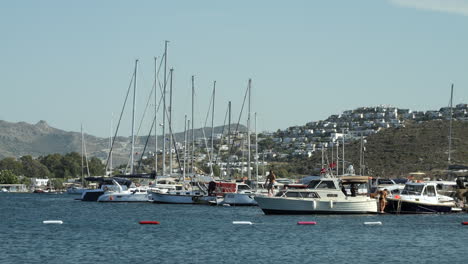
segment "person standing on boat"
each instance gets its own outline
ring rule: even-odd
[[[379,208],[381,213],[384,213],[384,209],[385,209],[387,202],[386,197],[387,199],[388,190],[386,189],[379,191]]]
[[[273,171],[274,170],[270,170],[269,174],[266,179],[265,184],[267,187],[268,192],[268,196],[273,196],[274,192],[274,184],[276,181],[276,176]]]

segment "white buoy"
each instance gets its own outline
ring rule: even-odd
[[[378,221],[374,222],[364,222],[365,225],[382,225],[382,222]]]
[[[44,223],[42,224],[63,224],[63,221],[61,220],[46,220],[42,222]]]
[[[250,225],[254,224],[250,221],[234,221],[231,223],[236,224]]]

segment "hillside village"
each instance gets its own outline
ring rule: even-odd
[[[262,175],[271,162],[287,162],[293,159],[305,159],[310,158],[316,153],[321,153],[322,148],[329,152],[338,147],[342,147],[343,139],[346,145],[368,137],[390,128],[402,128],[411,123],[421,123],[427,121],[448,120],[452,111],[453,120],[468,121],[468,104],[459,104],[452,108],[446,106],[438,110],[422,111],[413,111],[409,109],[401,109],[391,106],[362,107],[352,110],[347,110],[340,114],[331,116],[324,120],[310,122],[302,126],[295,126],[273,132],[263,132],[258,134],[257,145],[255,138],[256,134],[252,133],[250,150],[252,154],[250,169],[254,175],[259,166]],[[245,132],[238,132],[231,130],[231,139],[229,143],[226,133],[215,133],[214,138],[214,146],[213,161],[221,170],[223,175],[227,175],[226,168],[229,167],[233,174],[244,176],[248,171],[248,147],[247,136]],[[211,138],[196,138],[196,154],[195,161],[202,163],[208,168],[210,164],[209,154],[211,151],[210,144]],[[176,144],[178,153],[183,153],[184,145],[181,141]],[[258,152],[256,149],[258,143]]]

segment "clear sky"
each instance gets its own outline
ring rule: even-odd
[[[435,110],[448,105],[451,82],[455,84],[454,103],[468,103],[468,0],[328,0],[254,1],[250,0],[148,1],[87,0],[75,1],[52,0],[32,1],[0,1],[0,121],[35,123],[44,119],[52,126],[69,131],[79,131],[82,122],[86,133],[106,138],[110,133],[111,120],[116,124],[134,66],[134,60],[139,59],[137,102],[137,120],[141,119],[153,80],[154,65],[153,57],[163,55],[164,40],[169,40],[168,65],[174,68],[174,130],[183,131],[184,113],[191,114],[190,78],[196,75],[196,128],[205,122],[213,81],[217,81],[215,125],[223,125],[228,100],[233,104],[233,120],[237,120],[248,80],[252,78],[252,112],[258,112],[257,129],[273,131],[321,119],[355,107],[385,104],[416,110]],[[120,135],[130,135],[130,104],[124,118]],[[141,134],[146,134],[150,123],[146,120]]]

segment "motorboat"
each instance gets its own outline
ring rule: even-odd
[[[257,193],[256,190],[252,189],[248,184],[244,183],[236,183],[235,186],[236,189],[232,192],[225,193],[223,198],[219,205],[224,205],[247,206],[256,206],[257,204],[258,203],[254,199]]]
[[[67,188],[67,189],[66,193],[69,194],[77,194],[82,195],[85,190],[87,190],[87,188],[85,188],[81,187],[74,186]]]
[[[130,180],[122,178],[112,177],[87,177],[86,180],[91,181],[98,182],[100,186],[96,189],[90,189],[84,190],[81,196],[81,201],[97,201],[99,197],[107,191],[119,191],[119,187],[123,190],[127,190],[132,183]],[[119,183],[119,186],[114,185],[114,181]]]
[[[117,186],[117,189],[107,190],[102,195],[98,197],[98,202],[148,202],[148,187],[144,186],[132,187],[124,190],[124,189],[117,181],[113,180],[114,185]]]
[[[369,197],[369,193],[365,194],[359,194],[354,191],[350,194],[345,190],[348,188],[354,190],[360,189],[363,186],[369,186],[369,177],[365,176],[342,176],[340,177],[326,176],[319,179],[313,180],[308,184],[307,188],[295,188],[280,190],[274,197],[264,196],[256,196],[255,199],[265,214],[366,214],[378,212],[377,199]]]
[[[459,212],[461,209],[457,207],[455,200],[451,197],[439,194],[437,186],[438,182],[410,182],[412,183],[407,183],[401,193],[393,195],[387,197],[387,204],[384,212],[402,214],[420,214],[443,213]]]

